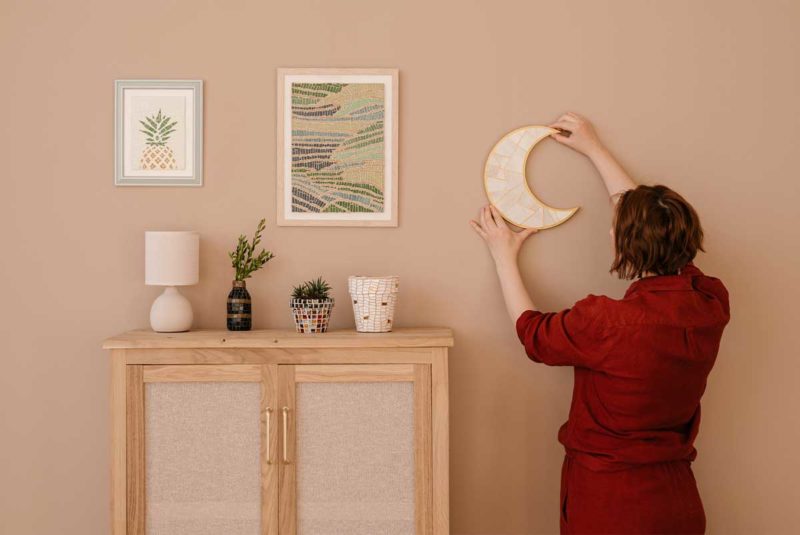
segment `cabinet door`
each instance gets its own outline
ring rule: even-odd
[[[127,533],[138,535],[219,535],[261,535],[277,533],[277,468],[275,464],[276,442],[277,365],[172,365],[168,366],[132,365],[127,367],[128,408],[127,413]]]
[[[411,364],[350,365],[279,365],[279,407],[281,426],[280,500],[279,509],[281,534],[322,535],[431,534],[431,400],[430,366]]]

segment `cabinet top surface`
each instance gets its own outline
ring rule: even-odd
[[[398,328],[386,333],[360,333],[352,329],[332,330],[326,333],[310,334],[297,333],[293,330],[257,330],[241,332],[235,332],[224,330],[198,330],[181,333],[157,333],[150,330],[134,330],[106,339],[103,344],[103,349],[192,348],[353,348],[363,347],[367,348],[404,347],[451,347],[453,343],[452,331],[448,328],[425,327],[427,328]]]

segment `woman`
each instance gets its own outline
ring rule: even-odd
[[[611,233],[616,255],[610,271],[625,279],[634,279],[621,300],[592,294],[557,314],[538,312],[523,284],[516,260],[522,243],[534,230],[511,231],[494,207],[484,206],[477,221],[469,222],[487,244],[494,259],[507,309],[530,359],[549,365],[574,366],[574,393],[568,420],[557,434],[566,451],[561,478],[561,533],[635,533],[692,534],[705,532],[705,514],[690,465],[697,453],[693,446],[700,420],[700,400],[717,354],[722,332],[729,319],[728,291],[718,279],[704,275],[692,262],[704,237],[696,211],[679,195],[664,186],[638,186],[599,140],[590,122],[570,112],[551,125],[561,131],[551,137],[589,157],[599,172],[616,207]]]

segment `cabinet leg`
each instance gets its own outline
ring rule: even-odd
[[[433,348],[431,372],[432,413],[433,483],[433,534],[438,535],[449,535],[449,409],[448,372],[448,359],[447,348]]]

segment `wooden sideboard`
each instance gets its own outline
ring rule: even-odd
[[[449,534],[448,415],[448,348],[454,344],[451,330],[442,328],[406,328],[387,333],[359,333],[346,329],[311,335],[282,330],[236,332],[203,330],[171,335],[135,330],[106,340],[103,347],[111,352],[112,534],[197,535],[224,533],[228,535],[429,534]]]

